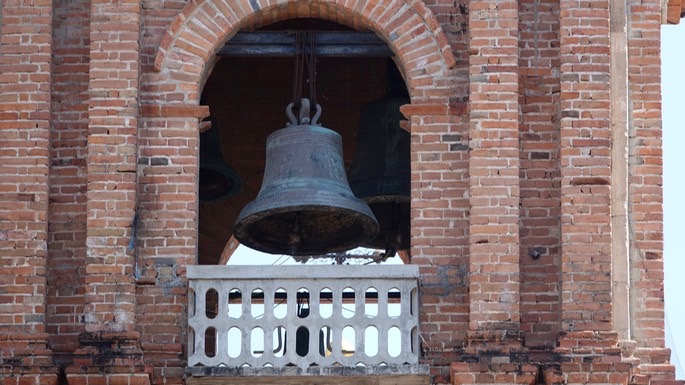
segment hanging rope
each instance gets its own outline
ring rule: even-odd
[[[296,49],[294,61],[293,88],[293,108],[297,111],[299,111],[301,104],[303,79],[304,65],[304,31],[296,31],[296,36],[295,49]]]
[[[304,76],[305,64],[307,68],[308,96],[310,104],[317,113],[311,123],[315,123],[320,111],[317,105],[316,86],[316,31],[296,31],[295,40],[295,51],[293,81],[293,97],[292,110],[297,111],[291,116],[301,116],[300,112],[302,108],[303,89],[305,80]],[[303,112],[308,115],[308,110]],[[300,120],[298,123],[305,123]]]
[[[309,86],[309,94],[311,105],[315,107],[317,103],[316,92],[316,37],[316,31],[308,31],[309,47],[309,52],[307,64],[308,68]]]

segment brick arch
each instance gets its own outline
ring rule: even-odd
[[[315,18],[326,19],[353,27],[371,28],[391,47],[399,59],[397,63],[404,71],[409,90],[413,99],[431,98],[420,90],[427,88],[441,88],[435,82],[455,66],[456,62],[447,38],[435,17],[422,1],[379,0],[374,7],[369,7],[370,2],[359,0],[353,2],[342,0],[317,0],[304,2],[300,0],[242,0],[238,1],[220,0],[195,0],[189,2],[173,22],[163,37],[155,58],[154,67],[162,75],[177,82],[179,91],[184,94],[185,103],[197,103],[201,86],[208,73],[215,52],[241,28],[258,26],[289,18]]]

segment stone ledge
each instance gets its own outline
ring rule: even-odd
[[[313,367],[302,369],[297,367],[273,368],[252,368],[246,367],[240,368],[218,367],[189,367],[186,371],[186,385],[221,385],[225,384],[238,385],[265,385],[269,384],[290,385],[321,385],[325,384],[356,385],[430,385],[429,365],[398,365],[396,366],[340,367]]]
[[[382,366],[374,365],[372,366],[345,367],[341,366],[329,367],[312,366],[306,369],[302,369],[296,366],[291,366],[279,368],[269,367],[260,368],[244,367],[206,367],[202,366],[190,367],[186,368],[186,375],[194,377],[265,377],[272,376],[311,377],[315,376],[320,377],[341,376],[360,377],[367,376],[410,375],[427,376],[429,373],[429,365],[398,365]]]

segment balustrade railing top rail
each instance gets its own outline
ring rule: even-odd
[[[417,365],[419,354],[418,327],[418,267],[410,265],[352,266],[189,266],[189,366],[240,368],[277,368],[298,367],[303,370],[315,367],[371,367]]]

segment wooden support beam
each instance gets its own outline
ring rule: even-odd
[[[320,57],[393,57],[394,53],[387,44],[372,32],[330,31],[326,32],[319,32],[314,35],[316,39],[316,54]],[[275,57],[287,57],[294,56],[296,52],[296,35],[294,31],[260,31],[258,32],[240,32],[226,43],[224,47],[216,54],[220,56],[252,56]],[[305,45],[305,53],[309,51],[310,45],[308,41]]]

